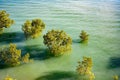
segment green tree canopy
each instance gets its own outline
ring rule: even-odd
[[[21,50],[16,48],[16,45],[11,43],[7,48],[6,46],[1,48],[0,51],[0,64],[10,66],[14,66],[18,65],[22,63],[27,63],[31,60],[29,58],[29,53],[28,53],[23,56],[21,56]]]
[[[94,80],[95,78],[94,73],[91,72],[93,63],[92,64],[92,59],[88,57],[83,57],[83,61],[79,61],[78,64],[76,71],[77,71],[80,76],[81,79],[79,80]]]
[[[49,31],[46,33],[47,34],[43,36],[44,40],[44,44],[48,46],[46,47],[48,47],[51,54],[55,56],[61,55],[62,54],[67,51],[71,50],[71,46],[72,42],[71,36],[70,38],[63,30],[50,30],[52,31]]]
[[[22,30],[23,30],[26,37],[27,38],[35,38],[39,37],[42,33],[42,32],[45,27],[45,23],[40,19],[33,19],[32,21],[28,20],[26,20],[26,21],[22,26]]]
[[[90,36],[86,33],[88,32],[86,32],[83,30],[82,30],[79,37],[80,37],[82,43],[83,42],[87,42],[88,40],[88,36]]]
[[[15,21],[9,18],[9,14],[4,10],[0,10],[0,35],[3,31],[3,28],[9,28],[14,22]]]

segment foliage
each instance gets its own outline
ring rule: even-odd
[[[113,78],[114,80],[118,80],[119,79],[118,75],[117,75],[113,76]]]
[[[71,50],[72,39],[63,31],[61,30],[50,30],[52,31],[48,31],[46,34],[46,35],[43,36],[44,40],[44,44],[48,46],[46,47],[48,47],[50,52],[53,56],[57,56],[62,54],[67,51]]]
[[[26,55],[25,55],[21,58],[23,63],[28,63],[33,61],[29,59],[30,55],[28,52]]]
[[[94,80],[95,76],[93,75],[95,74],[91,72],[92,68],[92,59],[87,57],[83,57],[83,61],[79,61],[78,64],[80,65],[78,65],[76,70],[78,73],[82,78],[81,80]]]
[[[0,34],[4,33],[3,32],[3,28],[0,28]]]
[[[7,76],[6,77],[4,80],[17,80],[12,78],[13,77]]]
[[[29,53],[28,53],[22,57],[21,54],[21,50],[16,48],[16,45],[11,43],[8,48],[7,46],[6,48],[6,46],[0,49],[0,64],[6,65],[9,66],[14,66],[18,65],[22,63],[28,63],[29,61]]]
[[[88,37],[89,35],[83,30],[82,30],[79,37],[80,37],[82,43],[83,42],[87,42],[88,41]]]
[[[22,24],[22,29],[24,32],[26,38],[36,38],[40,36],[42,32],[45,27],[45,26],[44,22],[40,19],[34,19],[31,21],[27,20],[24,24],[23,26]]]
[[[13,20],[9,18],[9,14],[4,10],[0,10],[0,34],[2,34],[3,30],[3,28],[8,28],[15,22]]]

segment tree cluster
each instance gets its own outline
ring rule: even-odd
[[[22,29],[24,32],[26,38],[36,38],[40,36],[42,32],[45,27],[45,26],[44,22],[40,19],[33,19],[32,21],[28,20],[22,25]]]
[[[15,22],[13,20],[9,18],[9,14],[4,10],[0,10],[0,34],[2,34],[4,29],[2,28],[8,28]]]
[[[62,55],[63,54],[67,51],[71,50],[72,41],[71,37],[66,34],[63,30],[52,30],[50,31],[49,31],[43,36],[44,40],[44,44],[47,46],[49,50],[51,55],[56,56]],[[20,49],[17,49],[16,45],[11,43],[7,48],[6,46],[1,48],[0,51],[0,65],[12,66],[16,66],[21,64],[30,62],[31,60],[29,59],[30,55],[29,53],[26,53],[23,57]],[[26,22],[22,25],[22,29],[24,32],[24,36],[25,34],[26,39],[29,38],[34,38],[32,39],[39,37],[42,33],[43,29],[45,29],[45,23],[40,19],[33,19],[32,21],[28,20],[26,20]],[[92,59],[87,57],[83,57],[83,61],[79,61],[78,64],[78,65],[76,70],[80,76],[80,80],[94,80],[95,78],[95,76],[93,72],[92,73],[92,68],[93,62],[92,64]],[[0,34],[2,34],[4,30],[4,28],[9,28],[14,22],[15,21],[9,18],[9,14],[4,10],[0,10]],[[89,38],[88,39],[89,35],[83,30],[82,30],[79,36],[81,40],[81,42],[87,42]],[[3,80],[15,80],[9,76],[8,76]],[[114,80],[118,80],[118,76],[116,74],[113,78]]]
[[[0,49],[0,64],[2,65],[11,66],[15,66],[19,65],[23,63],[27,63],[30,62],[29,56],[30,58],[29,54],[30,53],[28,53],[23,56],[21,56],[21,50],[16,48],[16,45],[11,43],[7,48],[6,46]]]
[[[83,57],[83,61],[79,61],[78,64],[77,69],[76,70],[81,77],[79,78],[82,80],[94,80],[95,78],[94,73],[91,72],[92,68],[92,59],[87,57]]]
[[[71,50],[71,46],[72,42],[71,36],[70,38],[63,30],[52,30],[50,31],[49,31],[43,36],[44,40],[44,44],[48,46],[46,47],[48,47],[51,54],[55,56],[61,55],[62,54],[67,51]]]

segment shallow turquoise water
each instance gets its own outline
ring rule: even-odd
[[[74,73],[77,65],[77,61],[82,60],[83,55],[84,56],[92,57],[93,61],[93,72],[95,73],[96,79],[94,80],[112,80],[112,76],[116,74],[120,76],[120,36],[119,38],[120,32],[120,1],[118,0],[64,0],[45,0],[19,0],[0,0],[0,10],[3,9],[10,13],[11,17],[11,18],[15,20],[15,24],[11,26],[11,28],[5,30],[4,37],[0,37],[0,47],[4,46],[2,45],[7,45],[12,42],[17,44],[18,48],[22,49],[23,53],[28,52],[30,52],[35,58],[34,62],[16,67],[3,69],[0,69],[0,80],[1,80],[8,74],[18,80],[75,80],[74,77]],[[36,18],[41,18],[46,24],[46,28],[43,32],[44,35],[48,30],[55,29],[61,29],[65,31],[72,37],[73,41],[72,47],[72,51],[69,55],[65,55],[58,57],[45,59],[46,53],[45,51],[46,47],[43,43],[43,38],[41,37],[37,39],[33,40],[25,40],[25,38],[21,29],[21,25],[28,19],[33,19]],[[88,32],[90,36],[88,37],[90,38],[88,44],[86,45],[78,43],[79,39],[79,34],[81,30],[84,30]],[[14,35],[10,38],[6,35]]]

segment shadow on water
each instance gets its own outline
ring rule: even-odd
[[[75,39],[71,41],[74,43],[80,43],[80,39]]]
[[[88,41],[82,41],[79,39],[75,39],[71,41],[74,43],[84,44],[88,44]]]
[[[108,67],[109,68],[119,68],[120,66],[120,57],[111,57],[110,60]]]
[[[0,65],[0,69],[4,69],[9,68],[11,67],[1,64]]]
[[[30,58],[34,59],[35,60],[43,60],[49,58],[47,55],[48,51],[46,48],[41,48],[41,45],[33,45],[29,46],[24,46],[23,50],[24,49],[23,51],[30,54]]]
[[[46,75],[41,76],[35,79],[36,80],[76,80],[76,76],[78,76],[74,73],[76,72],[64,71],[53,71],[55,72],[50,72],[46,73]]]
[[[24,65],[24,64],[21,65],[11,66],[3,64],[0,64],[0,69],[5,69],[17,67]]]
[[[14,32],[10,33],[6,33],[0,34],[0,42],[3,43],[13,43],[14,42],[15,43],[20,42],[25,40],[24,33],[18,32]]]
[[[47,47],[43,47],[43,45],[31,45],[27,46],[28,45],[24,46],[19,46],[20,49],[22,49],[22,53],[23,53],[22,55],[26,54],[25,53],[29,53],[30,54],[30,58],[36,60],[44,60],[57,57],[61,57],[59,56],[55,56],[51,55]]]

